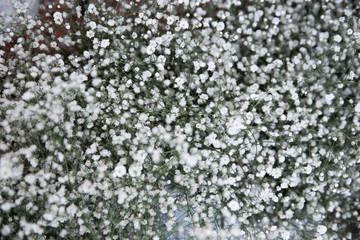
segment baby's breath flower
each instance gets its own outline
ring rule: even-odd
[[[139,177],[141,175],[142,167],[140,164],[136,163],[135,163],[131,165],[129,169],[129,175],[134,178],[137,177]]]
[[[100,47],[103,48],[107,48],[110,44],[110,43],[109,39],[103,39],[102,41],[101,39]]]
[[[36,19],[30,19],[27,1],[14,2],[15,16],[1,14],[0,57],[0,186],[1,236],[7,239],[65,238],[130,239],[134,238],[169,239],[320,239],[357,238],[359,230],[359,176],[358,172],[360,123],[359,56],[358,10],[354,4],[343,1],[239,1],[175,0],[137,1],[93,0],[86,4],[76,1],[58,0],[55,4],[43,3]]]
[[[126,173],[126,169],[123,165],[119,164],[115,167],[115,168],[113,172],[113,177],[115,177],[116,179],[116,177],[120,178],[124,176]]]
[[[231,200],[227,205],[230,209],[232,211],[237,211],[241,208],[240,207],[237,201],[235,200]]]
[[[62,24],[63,22],[63,17],[61,12],[55,12],[53,16],[54,20],[54,22],[58,25]]]
[[[356,113],[360,113],[360,103],[356,104],[356,105],[354,109]]]
[[[323,225],[319,225],[317,228],[317,232],[322,235],[323,233],[324,235],[327,231],[327,227]]]

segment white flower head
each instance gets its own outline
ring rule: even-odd
[[[254,66],[253,64],[250,68],[250,71],[253,72],[253,73],[258,71],[259,69],[259,67],[258,66],[254,64]]]
[[[110,44],[110,43],[109,39],[103,39],[100,44],[100,47],[103,48],[107,48]]]
[[[215,63],[212,61],[211,60],[208,64],[208,70],[210,71],[214,71],[216,67]]]
[[[115,168],[112,175],[113,175],[114,178],[118,177],[119,178],[123,177],[126,173],[126,169],[123,165],[119,164],[115,167]]]
[[[327,231],[327,227],[323,225],[319,225],[317,228],[317,232],[320,234],[325,234]]]
[[[148,55],[152,55],[156,50],[156,42],[154,41],[152,42],[151,42],[149,46],[146,48],[146,52]]]
[[[229,156],[225,155],[221,157],[220,160],[220,166],[227,165],[230,161],[230,160]]]
[[[360,103],[358,103],[355,107],[354,109],[356,113],[360,113]]]
[[[86,32],[86,36],[89,38],[93,38],[95,35],[94,31],[90,30]]]
[[[28,101],[34,98],[35,96],[35,94],[31,92],[28,91],[26,92],[22,95],[22,99],[26,101]]]
[[[124,203],[126,199],[128,196],[128,195],[122,188],[118,193],[118,198],[117,203],[120,204]]]
[[[334,36],[334,41],[338,43],[340,43],[342,41],[342,37],[341,36],[337,34],[337,35]]]
[[[111,18],[110,21],[109,19],[107,23],[109,24],[109,26],[113,26],[117,23],[113,20]]]
[[[1,209],[5,212],[7,212],[11,210],[12,207],[13,209],[14,205],[15,204],[8,202],[6,202],[1,205]]]
[[[89,25],[89,27],[93,30],[95,30],[97,26],[96,22],[92,21],[90,21],[88,25]]]
[[[223,31],[225,28],[225,24],[223,22],[219,22],[218,24],[217,22],[216,29],[218,31]]]
[[[282,172],[281,168],[273,168],[271,172],[271,176],[272,176],[276,179],[281,177],[282,173]]]
[[[77,208],[74,204],[72,204],[66,208],[66,213],[67,213],[72,217],[74,217],[78,209]]]
[[[186,165],[190,167],[191,168],[195,167],[200,159],[201,157],[198,155],[191,155],[187,153],[183,153],[182,155],[182,159],[185,161]]]
[[[286,240],[290,239],[291,234],[290,231],[285,230],[285,231],[282,232],[281,235],[284,240]]]
[[[228,134],[231,135],[235,135],[240,133],[242,129],[243,130],[247,128],[246,127],[244,123],[244,119],[241,117],[234,117],[229,120],[230,121],[226,124],[227,126]]]
[[[237,211],[241,208],[240,207],[239,203],[235,200],[231,200],[227,205],[231,211]]]
[[[182,19],[179,24],[179,27],[183,29],[188,29],[189,27],[188,21],[186,19]]]
[[[135,163],[131,165],[129,169],[129,175],[132,177],[139,177],[141,175],[142,167],[140,164],[136,163]]]
[[[63,20],[62,14],[59,12],[55,12],[53,16],[55,23],[58,25],[62,24]]]
[[[137,151],[135,155],[133,157],[134,160],[138,162],[143,163],[147,156],[147,152],[144,150],[141,150]]]
[[[168,0],[157,0],[157,4],[158,4],[160,8],[164,8],[168,3]]]
[[[332,93],[328,94],[326,94],[325,97],[326,103],[330,105],[335,97],[336,96]]]
[[[167,17],[167,23],[168,25],[172,25],[175,21],[175,17],[174,16],[171,16]]]

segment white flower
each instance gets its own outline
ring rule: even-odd
[[[4,225],[2,229],[1,230],[1,234],[4,236],[6,236],[10,234],[11,233],[11,229],[8,225]]]
[[[103,81],[99,78],[95,78],[94,80],[93,78],[92,84],[94,87],[98,87],[102,82]]]
[[[146,52],[148,55],[152,55],[154,53],[156,49],[156,45],[157,44],[153,43],[151,44],[146,48]]]
[[[89,38],[93,38],[95,35],[94,31],[90,30],[86,32],[86,36]]]
[[[66,208],[66,212],[72,217],[74,217],[77,211],[77,207],[73,204],[72,204]]]
[[[147,70],[143,72],[142,77],[143,80],[146,81],[150,78],[148,77],[151,77],[152,73],[149,71]]]
[[[109,39],[103,39],[100,44],[101,48],[105,48],[109,46],[110,44],[110,43]]]
[[[182,156],[182,158],[185,162],[187,166],[191,168],[195,167],[200,159],[201,158],[197,155],[191,155],[187,153],[183,153]]]
[[[272,176],[276,179],[280,177],[281,177],[282,173],[282,170],[279,168],[273,168],[271,172],[271,176]]]
[[[208,64],[208,70],[210,71],[214,71],[216,66],[214,62],[212,61],[211,60]]]
[[[167,23],[168,25],[172,25],[175,21],[175,17],[174,16],[171,16],[167,17]]]
[[[118,164],[115,168],[112,175],[116,178],[116,177],[120,178],[126,174],[126,169],[123,165],[119,164]]]
[[[286,240],[290,239],[290,232],[286,230],[281,233],[282,239]]]
[[[327,231],[327,227],[323,225],[319,225],[317,228],[317,232],[320,234],[325,234]]]
[[[25,182],[26,182],[31,185],[33,185],[36,181],[36,176],[33,174],[29,174],[24,177]]]
[[[225,26],[226,25],[222,22],[219,22],[216,26],[216,30],[219,31],[220,31],[224,30]]]
[[[122,188],[118,193],[118,198],[117,203],[120,204],[124,203],[125,199],[129,196],[128,195]]]
[[[55,217],[52,213],[45,213],[43,216],[44,219],[48,221],[52,221]]]
[[[95,30],[97,26],[96,22],[92,21],[90,21],[88,25],[89,25],[89,27],[93,30]]]
[[[355,107],[354,109],[356,113],[360,113],[360,103],[358,103]]]
[[[250,67],[250,71],[254,73],[255,72],[259,70],[257,69],[259,69],[257,65],[253,65]]]
[[[88,11],[91,15],[92,14],[98,15],[99,13],[97,10],[95,5],[91,3],[91,5],[90,3],[88,7]]]
[[[355,32],[353,35],[356,40],[360,39],[360,32]]]
[[[14,207],[13,205],[15,204],[8,202],[6,202],[1,205],[1,209],[5,212],[9,211],[10,209]]]
[[[183,107],[186,106],[186,102],[185,98],[182,98],[179,103],[179,105]]]
[[[338,43],[340,43],[342,41],[342,37],[339,35],[335,35],[334,37],[334,41]]]
[[[157,2],[160,8],[164,8],[168,3],[168,0],[157,0]]]
[[[145,113],[141,113],[139,116],[139,120],[144,123],[148,120],[148,115]]]
[[[335,97],[336,96],[332,93],[328,94],[326,94],[325,97],[326,103],[330,105],[332,102],[332,101]]]
[[[220,108],[220,112],[222,116],[226,116],[228,113],[228,108],[225,106],[224,106]]]
[[[55,23],[58,25],[62,24],[63,20],[62,14],[59,12],[55,12],[53,16]]]
[[[136,163],[135,163],[131,165],[129,169],[129,175],[132,177],[139,177],[141,175],[142,167],[140,164]]]
[[[230,162],[230,158],[226,155],[225,155],[221,157],[220,160],[220,166],[226,165]]]
[[[227,124],[226,124],[229,136],[230,135],[235,135],[239,133],[241,132],[239,131],[246,129],[246,126],[244,124],[244,120],[240,117],[233,117],[235,118],[231,118]]]
[[[152,160],[156,163],[158,163],[160,161],[161,157],[161,150],[159,149],[157,149],[153,151],[152,154]]]
[[[111,18],[108,22],[108,23],[109,26],[113,26],[117,23],[113,20]]]
[[[294,212],[290,209],[288,209],[285,213],[286,220],[287,219],[291,219],[293,216]]]
[[[134,160],[139,162],[142,163],[143,163],[147,156],[147,152],[144,150],[139,150],[133,157]]]
[[[228,206],[230,210],[234,211],[238,211],[240,208],[240,206],[238,202],[234,200],[232,200],[226,205]]]
[[[2,158],[4,159],[0,159],[0,180],[3,179],[7,179],[12,177],[13,173],[13,162],[8,159]]]
[[[29,92],[25,92],[22,96],[22,99],[26,101],[33,99],[35,96],[35,94],[31,92],[27,91]]]
[[[83,53],[85,58],[90,58],[90,53],[88,51],[84,51],[84,53]]]
[[[307,165],[304,170],[306,171],[303,171],[307,174],[310,174],[312,171],[312,166],[311,165]]]
[[[183,29],[188,29],[189,25],[186,19],[182,19],[179,24],[179,27]]]
[[[199,97],[200,99],[204,101],[208,100],[208,98],[209,98],[207,94],[201,94]]]

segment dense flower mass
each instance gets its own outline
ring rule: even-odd
[[[102,1],[48,0],[42,2],[38,15],[33,18],[26,13],[27,4],[15,3],[16,15],[1,15],[0,86],[0,239],[291,239],[360,239],[360,6],[357,1],[345,0],[308,1],[304,0],[155,0]]]

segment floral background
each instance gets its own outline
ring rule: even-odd
[[[216,0],[81,1],[47,0],[38,3],[23,1],[2,1],[0,6],[12,4],[11,10],[1,15],[0,66],[0,239],[324,239],[359,239],[360,189],[360,100],[359,21],[360,7],[357,1],[343,0],[304,1],[300,0]]]

